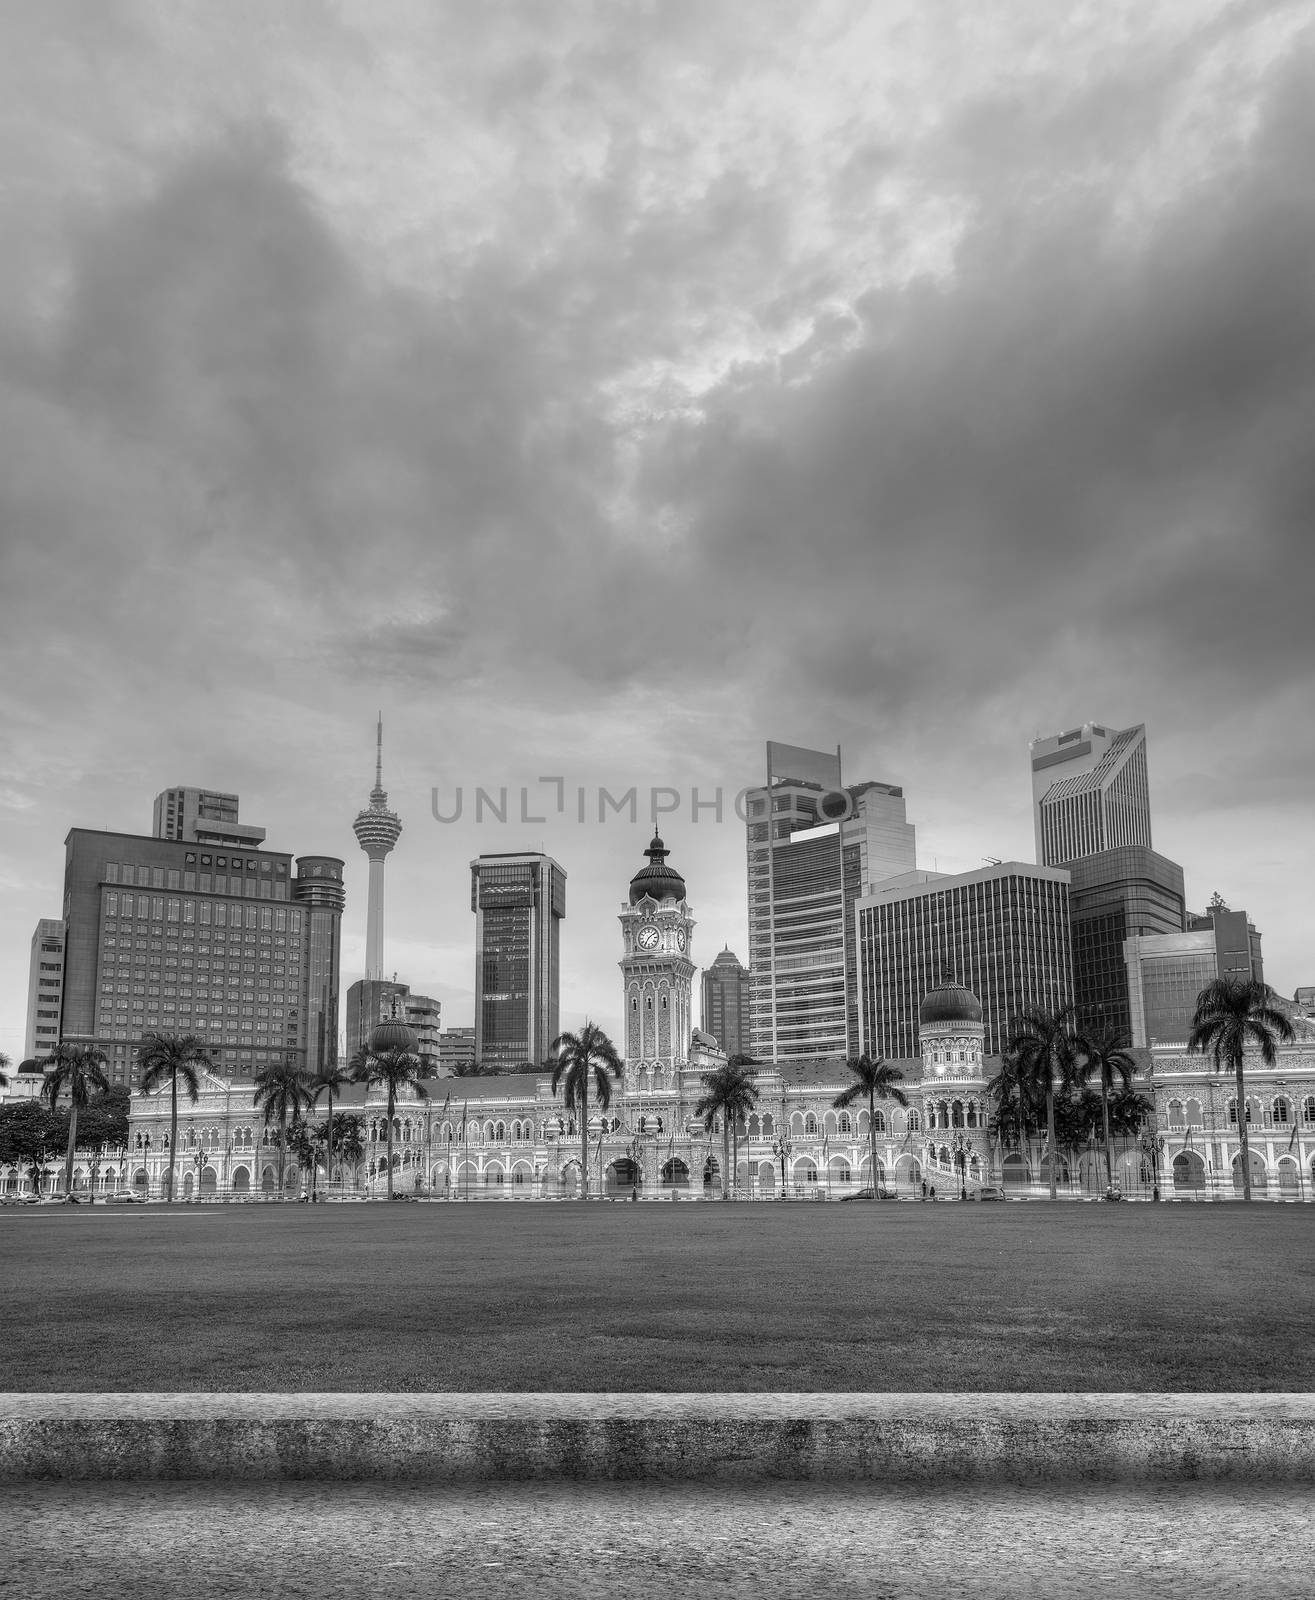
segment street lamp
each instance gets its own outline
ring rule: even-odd
[[[1165,1141],[1163,1136],[1152,1130],[1145,1130],[1141,1136],[1140,1147],[1143,1155],[1149,1155],[1151,1163],[1153,1188],[1152,1195],[1153,1202],[1159,1202],[1161,1198],[1159,1175],[1159,1158],[1165,1148]]]
[[[958,1169],[960,1176],[960,1199],[966,1202],[966,1175],[967,1159],[971,1144],[962,1130],[957,1130],[952,1133],[950,1142],[953,1165]]]
[[[786,1135],[780,1135],[773,1141],[772,1150],[774,1155],[780,1160],[781,1170],[781,1199],[787,1198],[786,1185],[786,1162],[792,1153],[793,1147],[792,1142]]]

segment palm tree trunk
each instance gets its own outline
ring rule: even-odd
[[[72,1197],[72,1172],[76,1137],[78,1109],[76,1099],[71,1106],[70,1122],[65,1164],[64,1190],[66,1202]]]
[[[171,1124],[168,1168],[167,1173],[168,1201],[171,1205],[174,1200],[174,1183],[177,1140],[177,1074],[176,1069],[171,1076]]]
[[[728,1177],[728,1169],[730,1157],[730,1126],[727,1114],[723,1111],[723,1155],[724,1159],[722,1185],[722,1201],[729,1200]]]
[[[586,1065],[582,1073],[579,1099],[580,1107],[582,1150],[582,1196],[586,1201],[589,1197],[588,1160],[587,1090],[588,1084],[588,1069]]]
[[[878,1197],[875,1126],[875,1095],[870,1092],[869,1101],[870,1106],[869,1129],[870,1163],[870,1183],[873,1191],[872,1196],[874,1202]]]
[[[1238,1123],[1243,1175],[1243,1196],[1246,1203],[1252,1200],[1249,1155],[1249,1138],[1248,1138],[1242,1050],[1238,1049],[1235,1059],[1235,1070],[1237,1093]]]
[[[332,1123],[333,1109],[333,1094],[331,1089],[328,1095],[328,1113],[326,1143],[326,1198],[331,1198],[332,1188],[332,1167],[333,1145]]]
[[[1107,1188],[1113,1188],[1112,1178],[1111,1141],[1108,1101],[1108,1086],[1104,1074],[1102,1074],[1101,1087],[1103,1131],[1107,1172]]]
[[[386,1192],[389,1202],[393,1196],[393,1169],[392,1165],[394,1094],[390,1083],[387,1105],[387,1121],[386,1144],[387,1178]]]
[[[1046,1095],[1049,1174],[1049,1197],[1052,1201],[1057,1199],[1056,1150],[1054,1111],[1053,1082],[1048,1077]]]

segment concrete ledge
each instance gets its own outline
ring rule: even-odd
[[[1229,1481],[1315,1483],[1315,1396],[1307,1394],[441,1394],[9,1394],[0,1394],[0,1481],[44,1479],[286,1479],[462,1482],[536,1479],[694,1481],[809,1480],[917,1484],[982,1481],[1020,1483]]]

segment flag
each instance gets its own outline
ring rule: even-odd
[[[1294,1119],[1292,1130],[1287,1148],[1290,1153],[1293,1148],[1298,1134],[1299,1123]]]
[[[468,1098],[463,1105],[463,1110],[461,1134],[461,1143],[467,1142],[468,1132],[467,1128],[468,1108]]]

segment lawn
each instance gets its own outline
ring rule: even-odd
[[[1027,1203],[1000,1205],[440,1205],[40,1208],[0,1211],[0,1278],[7,1290],[4,1388],[21,1391],[537,1391],[1315,1390],[1315,1207]]]

